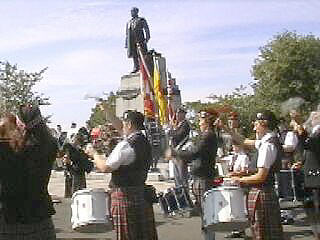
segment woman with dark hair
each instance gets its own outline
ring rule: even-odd
[[[217,137],[214,128],[214,123],[217,117],[217,112],[212,109],[208,109],[206,110],[200,111],[198,115],[199,119],[199,125],[201,133],[200,138],[192,149],[184,150],[178,150],[170,149],[166,152],[166,156],[169,160],[172,157],[178,158],[188,162],[192,162],[191,172],[194,181],[192,190],[196,198],[196,206],[200,211],[202,217],[202,198],[205,192],[211,188],[213,183],[214,173],[215,161],[217,150]],[[204,239],[214,239],[214,233],[211,234],[203,228]]]
[[[51,172],[52,165],[56,157],[57,147],[56,141],[50,132],[45,123],[37,106],[27,105],[20,107],[18,117],[11,114],[5,115],[0,121],[0,152],[0,184],[1,188],[0,199],[0,239],[19,239],[30,240],[38,239],[49,240],[56,239],[55,229],[51,217],[55,212],[52,201],[47,189]]]

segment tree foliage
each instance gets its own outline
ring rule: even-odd
[[[34,102],[42,104],[48,104],[48,98],[43,97],[43,95],[33,91],[33,87],[39,82],[43,79],[43,74],[47,68],[45,68],[38,72],[33,73],[29,73],[18,69],[17,65],[12,65],[8,62],[0,62],[0,113],[6,111],[15,112],[21,104],[30,103]]]
[[[254,85],[255,96],[257,100],[275,110],[279,110],[279,105],[288,99],[294,97],[301,97],[306,100],[309,106],[313,108],[318,104],[320,93],[320,39],[312,35],[303,36],[296,33],[287,31],[277,35],[268,43],[264,46],[260,48],[260,53],[253,66],[252,70],[252,74],[256,82]]]
[[[196,111],[208,107],[219,108],[222,106],[229,106],[234,111],[238,112],[240,118],[240,122],[246,136],[249,136],[252,132],[252,121],[255,114],[263,109],[269,109],[275,112],[279,116],[284,114],[282,107],[287,100],[299,97],[305,99],[305,104],[301,105],[299,110],[304,114],[307,114],[319,104],[320,90],[320,39],[312,35],[303,36],[296,33],[287,31],[277,35],[268,43],[260,48],[260,53],[256,59],[252,69],[252,74],[255,80],[246,87],[241,86],[229,94],[219,96],[215,95],[211,95],[212,103],[190,102],[185,104]],[[253,90],[253,94],[248,94],[249,90]]]
[[[88,128],[91,129],[99,125],[104,125],[106,122],[106,117],[104,112],[102,112],[98,106],[97,104],[95,107],[91,109],[91,114],[89,119],[86,123]],[[115,114],[115,109],[116,95],[111,91],[108,95],[108,96],[106,100],[102,99],[97,99],[95,100],[102,101],[106,101],[108,105],[110,105],[113,109]]]

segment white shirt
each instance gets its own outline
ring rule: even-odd
[[[270,132],[266,134],[265,134],[260,141],[256,141],[255,143],[255,147],[256,147],[258,151],[257,168],[265,168],[269,169],[275,161],[277,156],[277,149],[275,145],[271,143],[267,142],[270,138],[275,136],[275,134],[271,132]]]
[[[107,159],[106,164],[108,166],[113,170],[117,170],[121,165],[128,165],[132,163],[134,161],[135,157],[135,153],[133,148],[132,148],[127,140],[127,138],[125,138],[125,139],[118,143],[111,153]],[[131,136],[136,133],[133,133],[128,136],[129,137]]]
[[[67,141],[71,143],[72,143],[75,136],[78,132],[78,128],[70,128],[67,132]]]
[[[292,148],[295,149],[298,143],[298,138],[296,133],[292,131],[288,131],[285,137],[284,145],[290,146],[294,147]]]
[[[312,130],[312,134],[314,134],[318,132],[319,130],[320,132],[320,125],[315,125],[317,126],[314,126]]]
[[[235,163],[234,161],[233,171],[236,172],[242,171],[248,168],[249,164],[249,158],[245,153],[241,153],[241,152],[236,154],[237,156]]]

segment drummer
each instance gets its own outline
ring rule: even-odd
[[[167,150],[166,155],[166,159],[174,158],[178,157],[178,158],[192,163],[191,173],[194,180],[193,189],[196,199],[196,206],[199,207],[201,216],[202,216],[201,206],[202,198],[205,192],[211,188],[213,183],[214,173],[213,168],[214,170],[215,161],[217,150],[217,137],[214,128],[214,123],[217,117],[217,113],[212,109],[208,109],[206,110],[200,111],[198,115],[199,119],[199,124],[201,133],[200,140],[196,142],[194,148],[186,150],[177,150],[171,149]],[[206,231],[206,229],[202,229],[204,239],[214,239],[214,233]]]
[[[254,124],[254,129],[256,133],[256,137],[255,146],[258,150],[257,169],[257,173],[250,176],[240,177],[233,177],[234,181],[250,187],[248,198],[248,209],[249,219],[251,223],[251,227],[253,239],[264,239],[283,240],[283,231],[281,223],[279,201],[273,187],[274,183],[274,173],[280,170],[281,166],[281,157],[280,152],[281,146],[278,139],[273,131],[277,125],[277,120],[275,116],[271,111],[266,110],[257,114]]]
[[[96,166],[100,171],[113,174],[109,185],[111,189],[111,212],[115,231],[116,229],[117,240],[158,240],[152,204],[145,197],[144,187],[151,161],[151,147],[148,141],[142,131],[144,128],[144,115],[138,111],[128,110],[124,112],[122,122],[113,114],[111,108],[104,103],[100,105],[101,110],[105,111],[107,119],[111,121],[115,127],[124,135],[124,139],[118,143],[106,160],[102,159],[95,159]]]
[[[235,141],[233,141],[232,145],[233,153],[230,158],[228,166],[229,166],[229,172],[227,175],[227,177],[239,176],[243,176],[248,175],[249,171],[249,157],[245,150],[243,146]],[[243,230],[238,230],[235,228],[232,232],[225,235],[225,238],[244,238],[245,236],[245,231]]]
[[[249,157],[247,153],[245,151],[242,145],[234,141],[232,145],[233,153],[231,157],[228,166],[229,164],[229,171],[228,175],[229,177],[234,176],[241,176],[248,175],[249,169]]]

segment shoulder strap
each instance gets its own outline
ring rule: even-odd
[[[272,137],[267,141],[270,143],[275,145],[277,149],[277,154],[276,159],[272,166],[272,170],[275,172],[279,172],[281,168],[281,161],[283,157],[283,151],[282,146],[278,137],[274,136],[276,137]]]

